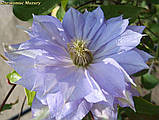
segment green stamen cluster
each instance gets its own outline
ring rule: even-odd
[[[87,67],[91,62],[92,64],[93,58],[92,53],[88,50],[86,46],[86,42],[82,40],[77,40],[75,41],[71,42],[73,43],[68,44],[68,48],[70,56],[74,64],[80,67]]]

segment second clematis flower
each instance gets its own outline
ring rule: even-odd
[[[33,103],[33,113],[42,107],[39,106],[48,106],[50,113],[50,117],[47,119],[64,120],[62,119],[71,120],[80,120],[91,110],[95,117],[102,117],[97,113],[101,110],[104,110],[107,117],[107,119],[115,120],[117,115],[117,103],[124,107],[129,106],[134,109],[132,86],[130,85],[136,86],[135,84],[129,75],[140,71],[144,69],[148,69],[148,67],[145,63],[151,56],[143,51],[139,50],[135,48],[140,42],[143,35],[141,34],[144,29],[144,26],[128,26],[130,20],[124,19],[121,16],[105,20],[104,15],[100,7],[92,12],[86,12],[83,14],[72,8],[67,11],[65,15],[62,23],[57,19],[51,16],[33,16],[33,24],[31,29],[27,31],[30,36],[30,40],[16,45],[5,46],[5,52],[6,56],[9,60],[8,63],[23,77],[17,83],[29,89],[37,92],[36,97]]]

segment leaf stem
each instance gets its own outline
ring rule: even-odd
[[[151,74],[152,68],[153,70],[154,61],[154,59],[151,64],[149,69],[148,74]]]
[[[6,102],[13,91],[16,86],[16,84],[14,84],[10,90],[2,103],[0,107],[0,112],[1,112]]]
[[[20,112],[18,118],[18,120],[20,120],[23,110],[26,99],[26,96],[25,96],[22,104]]]
[[[80,5],[77,7],[75,8],[78,9],[82,7],[91,3],[98,4],[99,5],[103,4],[104,0],[92,0],[90,1],[89,1]]]
[[[93,0],[89,1],[80,5],[77,7],[75,8],[78,9],[86,5],[91,3],[95,3],[96,1],[97,0]]]
[[[5,56],[4,57],[1,53],[0,56],[3,60],[8,61],[8,60]]]

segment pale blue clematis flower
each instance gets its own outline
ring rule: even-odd
[[[129,75],[148,68],[148,67],[145,63],[151,56],[143,51],[137,49],[136,47],[139,43],[143,35],[141,34],[145,27],[143,26],[128,26],[130,20],[124,19],[121,16],[105,20],[104,15],[100,7],[92,12],[86,12],[82,14],[71,7],[65,15],[62,23],[57,19],[51,16],[33,16],[33,24],[31,30],[27,31],[31,39],[23,43],[15,45],[5,46],[5,53],[9,60],[8,62],[23,78],[15,83],[22,85],[28,89],[33,90],[37,92],[32,108],[34,117],[38,114],[34,113],[44,107],[50,110],[48,119],[77,120],[81,119],[91,110],[93,114],[97,119],[103,117],[103,114],[99,115],[100,111],[102,110],[106,117],[111,120],[115,120],[117,115],[117,109],[116,105],[119,104],[124,107],[129,106],[134,110],[134,104],[132,98],[133,94],[129,88],[131,83],[134,87],[135,84]]]

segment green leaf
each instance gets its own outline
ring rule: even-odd
[[[35,91],[31,91],[25,88],[25,92],[27,97],[28,106],[29,104],[31,106],[35,96],[36,92]]]
[[[150,1],[154,4],[159,4],[159,1],[157,0],[152,0]]]
[[[23,5],[13,5],[13,12],[16,17],[24,21],[26,21],[32,18],[32,14],[38,15],[51,13],[51,10],[49,10],[54,8],[56,4],[60,3],[60,0],[16,0],[18,2],[24,2]],[[26,4],[29,2],[40,2],[40,5],[36,4],[38,5],[32,5]],[[15,0],[13,0],[11,0],[13,1]]]
[[[148,89],[152,89],[153,88],[158,84],[159,80],[154,76],[150,74],[146,74],[142,76],[141,79],[142,84],[144,88]]]
[[[65,14],[65,11],[63,7],[60,7],[58,10],[56,15],[59,20],[62,21]]]
[[[151,102],[151,92],[147,94],[142,98],[144,99],[150,102]]]
[[[15,71],[11,72],[13,73],[10,73],[6,76],[7,78],[10,82],[11,83],[13,83],[19,80],[20,78],[21,80],[21,76]]]
[[[81,5],[89,1],[87,0],[69,0],[68,2],[68,6],[69,8],[73,6],[74,7],[80,6]]]
[[[124,18],[130,18],[130,22],[134,22],[140,13],[142,12],[143,8],[133,6],[129,5],[109,5],[105,6],[107,5],[102,5],[101,7],[103,10],[104,14],[107,20],[108,19],[114,17],[116,17],[122,15],[123,15]]]
[[[90,112],[81,120],[93,120],[92,116],[93,118],[93,116],[91,112]]]
[[[2,111],[8,110],[12,108],[12,104],[5,104],[3,107]]]
[[[12,106],[18,103],[19,101],[19,99],[17,99],[14,103],[6,104],[3,106],[2,111],[8,110],[12,108]]]
[[[8,79],[10,83],[13,83],[17,81],[22,78],[16,71],[12,71],[14,72],[8,74],[7,76],[7,80]],[[28,105],[32,105],[32,103],[36,93],[35,91],[31,91],[25,88],[25,92],[27,97]]]
[[[120,113],[118,113],[118,117],[117,120],[122,120],[122,117]]]
[[[156,56],[159,60],[159,41],[158,42],[157,46],[158,45],[157,47]]]
[[[61,6],[65,9],[68,2],[68,0],[61,0]]]
[[[132,109],[128,108],[119,108],[123,110],[121,111],[124,111],[124,115],[125,113],[127,117],[128,115],[129,120],[156,120],[156,118],[159,118],[159,106],[155,105],[154,105],[151,103],[147,101],[140,97],[134,97],[134,100],[136,111],[135,113]]]
[[[155,23],[151,24],[150,23],[150,28],[153,32],[158,33],[159,33],[159,24],[153,24]]]
[[[61,0],[61,6],[58,10],[56,14],[56,17],[61,21],[62,21],[65,14],[65,9],[68,2],[68,0]]]
[[[159,106],[153,104],[147,101],[140,97],[134,97],[134,101],[137,114],[138,113],[152,115],[159,114]]]

